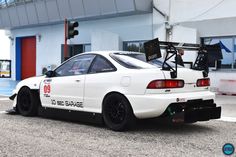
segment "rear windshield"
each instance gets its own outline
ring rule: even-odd
[[[155,59],[149,62],[150,63],[158,67],[162,67],[163,63],[164,63],[164,59],[162,58],[157,58],[159,59]],[[168,64],[173,68],[175,67],[175,63],[174,63],[170,61],[165,62]],[[177,67],[181,68],[182,67],[184,66],[177,65]],[[168,66],[164,65],[165,68],[168,68],[166,67]]]
[[[146,59],[146,58],[145,54],[137,53],[126,53],[128,54],[124,54],[133,58],[135,58],[142,61],[147,62]],[[157,58],[159,59],[155,59],[148,62],[149,63],[159,68],[161,68],[164,62],[164,59],[162,58]],[[166,63],[170,65],[170,66],[174,68],[175,67],[175,63],[174,63],[170,61],[166,61]],[[182,66],[178,65],[177,65],[180,69]],[[166,64],[165,67],[167,68]]]
[[[128,54],[124,53],[113,53],[109,55],[117,62],[123,66],[130,69],[147,69],[154,68],[156,67],[146,62],[145,61],[145,56],[141,54],[127,53]]]

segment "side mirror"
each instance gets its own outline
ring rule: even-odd
[[[45,74],[46,76],[50,78],[50,77],[54,77],[55,76],[55,72],[50,70],[49,72],[48,70]]]

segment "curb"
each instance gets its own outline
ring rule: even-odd
[[[221,95],[232,96],[236,96],[236,93],[225,93],[219,92],[215,94],[217,95]]]

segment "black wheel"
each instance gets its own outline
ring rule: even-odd
[[[38,111],[38,107],[40,103],[39,96],[37,92],[35,91],[30,90],[28,87],[23,87],[19,92],[17,96],[17,108],[20,114],[24,116],[36,116]]]
[[[103,118],[106,125],[111,129],[115,131],[121,131],[129,128],[132,126],[133,126],[135,119],[135,115],[134,117],[133,111],[130,104],[126,98],[120,94],[115,94],[117,93],[109,95],[105,98],[105,99],[103,103],[103,109],[102,114],[103,112]]]

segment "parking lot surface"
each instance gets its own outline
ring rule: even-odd
[[[123,132],[115,132],[108,129],[102,125],[97,125],[81,122],[72,122],[49,119],[38,117],[25,117],[18,115],[10,115],[3,112],[5,110],[11,108],[11,102],[4,97],[0,97],[0,156],[65,156],[168,156],[223,156],[222,147],[225,143],[232,143],[236,147],[236,122],[231,122],[219,120],[214,120],[206,122],[200,122],[192,124],[172,124],[163,122],[159,120],[152,120],[138,121],[136,127],[129,131]],[[222,105],[223,109],[222,116],[234,118],[236,109],[236,102],[234,97],[218,96],[217,101],[218,104]]]

